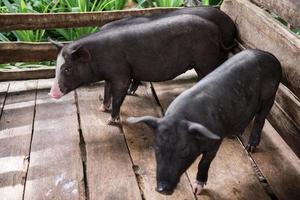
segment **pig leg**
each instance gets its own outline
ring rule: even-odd
[[[118,82],[112,83],[111,87],[112,91],[112,107],[111,116],[108,121],[108,125],[119,125],[120,123],[120,119],[119,115],[120,111],[120,107],[122,104],[126,96],[128,87],[129,87],[130,81],[129,79],[125,80],[119,80]]]
[[[137,90],[139,85],[140,85],[140,81],[139,81],[132,79],[130,85],[128,89],[127,94],[132,95],[134,95],[136,91]]]
[[[265,120],[274,102],[275,96],[267,100],[263,101],[262,103],[259,111],[255,116],[253,127],[247,144],[246,149],[249,152],[254,152],[254,151],[256,147],[259,143],[261,138],[261,132],[265,122]]]
[[[208,177],[208,172],[210,165],[216,154],[220,146],[221,142],[221,139],[217,144],[214,150],[212,151],[207,152],[203,153],[201,160],[198,165],[198,169],[195,183],[193,185],[193,192],[198,195],[200,194],[203,188],[207,181]]]
[[[104,98],[102,103],[100,109],[102,112],[108,111],[111,103],[111,95],[112,97],[111,90],[111,86],[110,82],[106,81],[105,80],[104,94]]]

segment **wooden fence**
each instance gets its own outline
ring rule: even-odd
[[[255,4],[247,0],[224,0],[221,9],[225,12],[236,22],[240,36],[240,42],[250,48],[259,48],[273,53],[280,61],[283,67],[283,79],[277,94],[276,101],[268,118],[271,123],[300,158],[300,69],[298,65],[300,62],[300,42],[299,38],[276,20],[267,12],[262,7],[275,12],[280,16],[285,19],[294,26],[299,27],[299,14],[300,6],[298,0],[287,0],[281,1],[282,5],[276,4],[276,0],[253,0]],[[0,31],[9,31],[23,29],[46,29],[76,27],[89,26],[98,26],[111,21],[130,16],[139,15],[148,15],[167,12],[176,8],[157,8],[153,9],[148,9],[124,11],[85,13],[34,14],[0,14]],[[0,43],[0,63],[14,62],[19,61],[35,61],[50,60],[55,58],[57,53],[55,48],[48,43]],[[12,77],[17,79],[22,78],[41,77],[42,75],[35,71],[8,72],[0,72],[0,80],[8,80]],[[44,78],[50,77],[54,75],[54,70],[46,69]]]

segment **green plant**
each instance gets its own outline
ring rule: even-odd
[[[59,5],[58,9],[59,11],[70,12],[85,12],[109,10],[118,10],[123,9],[124,6],[127,0],[99,0],[101,1],[96,0],[92,1],[80,0],[62,0]],[[62,36],[64,40],[69,40],[67,41],[73,40],[87,34],[95,32],[98,30],[98,27],[86,27],[82,28],[78,28],[60,29],[56,29],[57,32]]]
[[[288,22],[287,22],[276,14],[277,13],[271,12],[270,11],[271,16],[275,19],[277,20],[282,24],[287,27],[288,27]],[[300,36],[300,28],[296,28],[292,27],[291,29],[290,27],[290,31],[294,33],[298,36]]]
[[[202,0],[202,4],[206,6],[213,5],[222,5],[220,4],[224,1],[222,0]]]
[[[58,3],[58,1],[56,2],[49,0],[43,0],[39,1],[35,0],[31,0],[27,1],[23,0],[10,1],[6,0],[1,0],[0,5],[4,5],[6,9],[4,10],[5,12],[16,13],[35,13],[40,12],[44,13],[48,12],[52,12]],[[18,41],[37,42],[46,40],[45,39],[45,30],[21,30],[17,31],[12,32]],[[8,37],[4,36],[6,35],[2,33],[0,33],[0,40],[3,41],[8,41]]]

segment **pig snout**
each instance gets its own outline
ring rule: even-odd
[[[174,191],[172,185],[167,182],[161,181],[163,182],[158,182],[157,185],[156,191],[162,194],[169,195],[171,195],[173,192]]]
[[[50,91],[48,94],[50,97],[57,99],[61,98],[64,94],[62,93],[60,89],[57,81],[54,81]]]

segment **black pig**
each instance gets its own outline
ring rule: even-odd
[[[223,42],[222,30],[214,22],[198,16],[190,14],[178,14],[172,15],[170,14],[166,17],[159,17],[148,22],[119,26],[121,27],[114,26],[82,38],[64,46],[54,43],[60,50],[57,60],[56,77],[53,85],[49,94],[54,98],[58,98],[80,86],[88,83],[102,80],[106,81],[103,107],[108,109],[110,102],[110,96],[112,96],[112,110],[109,124],[114,124],[119,122],[119,113],[120,107],[126,95],[131,80],[146,81],[163,81],[171,79],[188,70],[194,68],[200,77],[202,77],[210,72],[226,59],[225,46],[229,40],[226,36]],[[234,35],[233,33],[231,40],[233,42]]]
[[[272,54],[259,50],[246,50],[237,54],[229,59],[219,67],[205,77],[194,86],[181,94],[170,104],[163,118],[158,118],[147,116],[127,119],[131,123],[143,122],[155,130],[155,151],[157,167],[156,175],[158,192],[171,194],[179,181],[180,177],[201,153],[203,156],[198,166],[198,171],[194,188],[194,192],[199,194],[207,180],[209,167],[217,152],[223,138],[227,136],[241,135],[249,123],[254,117],[254,125],[247,146],[247,151],[252,151],[259,144],[261,132],[265,119],[273,104],[275,96],[281,77],[282,70],[279,62]]]
[[[163,17],[168,17],[177,15],[188,14],[195,15],[211,21],[217,25],[220,30],[222,43],[220,44],[224,44],[223,48],[224,58],[228,57],[227,56],[227,50],[231,50],[230,49],[237,44],[235,44],[234,40],[236,33],[236,28],[234,23],[231,18],[219,9],[212,7],[196,7],[192,8],[188,8],[180,9],[173,11],[169,13],[150,16],[133,16],[118,20],[108,23],[102,26],[100,30],[105,30],[122,26],[125,26],[133,24],[143,23],[162,18]],[[133,95],[137,89],[140,81],[136,80],[132,80],[127,93]],[[108,110],[110,103],[105,103],[108,105],[102,104],[102,111]]]

